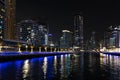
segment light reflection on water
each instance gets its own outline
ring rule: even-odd
[[[30,69],[30,67],[29,60],[25,60],[23,66],[22,71],[23,75],[23,79],[25,79],[25,78],[29,77]]]
[[[37,58],[22,60],[13,61],[7,62],[1,62],[0,65],[0,80],[90,80],[88,79],[95,80],[120,80],[120,56],[116,56],[104,54],[100,53],[101,54],[87,53],[82,53],[79,55],[75,55],[70,54],[60,55],[52,56]]]
[[[57,56],[54,56],[54,74],[57,74]]]
[[[47,57],[44,57],[43,67],[42,65],[43,69],[44,77],[44,79],[46,79],[47,67],[48,63],[47,65]]]
[[[109,76],[109,79],[112,80],[120,80],[120,56],[113,56],[108,54],[104,54],[102,55],[105,57],[101,58],[100,63],[101,64],[101,68],[103,68],[103,71],[107,73],[108,71],[109,73],[108,72]],[[104,75],[105,77],[105,74]]]

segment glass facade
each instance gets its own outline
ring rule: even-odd
[[[37,23],[35,21],[31,20],[23,20],[17,24],[17,39],[23,41],[25,41],[32,44],[32,45],[36,45],[36,34],[37,30],[36,32],[37,28]]]
[[[71,32],[68,30],[62,30],[62,34],[63,33],[61,38],[60,39],[60,47],[63,48],[68,48],[72,47],[72,32]]]
[[[40,41],[40,45],[46,46],[47,44],[48,46],[48,30],[46,25],[39,25],[38,28],[38,33],[39,35],[38,40]]]
[[[79,15],[76,15],[74,18],[74,46],[78,46],[77,47],[83,48],[83,17]]]
[[[38,25],[38,23],[34,21],[29,19],[30,20],[23,20],[17,24],[17,39],[23,41],[25,41],[32,44],[33,45],[37,46],[41,45],[45,46],[43,45],[48,45],[48,31],[45,25]]]

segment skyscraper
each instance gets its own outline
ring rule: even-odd
[[[16,15],[15,11],[16,7],[15,8],[16,4],[16,0],[5,0],[5,29],[4,27],[5,31],[5,39],[14,40],[15,38],[16,24],[16,18],[15,15],[16,17],[15,13]]]
[[[38,24],[37,22],[30,19],[26,19],[24,20],[23,20],[18,23],[17,24],[17,35],[16,33],[17,37],[17,40],[23,41],[33,44],[31,45],[40,46],[40,45],[44,46],[48,45],[48,29],[46,25],[44,24]]]
[[[91,49],[95,49],[96,48],[96,44],[95,33],[93,30],[91,34],[91,39],[88,41],[90,41],[90,45],[89,43]]]
[[[62,30],[62,37],[60,39],[60,48],[68,48],[72,47],[72,32],[68,30]]]
[[[81,47],[79,48],[83,49],[83,17],[79,15],[75,15],[74,20],[74,46],[77,47]]]
[[[39,41],[36,41],[38,34],[37,36],[37,32],[38,28],[37,29],[38,25],[35,21],[34,21],[30,19],[26,19],[24,20],[23,20],[18,23],[17,24],[17,40],[19,40],[27,42],[32,44],[33,45],[39,44]]]
[[[48,45],[51,46],[49,47],[54,46],[53,41],[53,35],[52,34],[48,34]]]
[[[3,39],[4,35],[4,31],[3,31],[5,24],[4,25],[5,15],[5,5],[4,0],[0,0],[0,39]]]
[[[49,34],[48,27],[47,26],[43,24],[39,24],[38,29],[39,38],[37,39],[40,41],[40,45],[45,46],[49,45],[48,44],[48,32]]]

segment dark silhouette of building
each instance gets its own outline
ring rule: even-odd
[[[83,49],[83,17],[79,15],[76,15],[74,18],[74,47],[81,47],[79,48]]]
[[[90,49],[95,49],[96,47],[96,43],[95,36],[95,32],[93,30],[91,34],[90,44],[89,45]]]

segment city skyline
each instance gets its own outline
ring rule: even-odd
[[[63,1],[64,0],[58,1],[40,0],[35,0],[37,1],[31,0],[27,1],[21,0],[17,0],[16,6],[17,12],[17,21],[18,21],[24,18],[31,18],[36,20],[40,20],[49,24],[50,29],[50,33],[54,34],[56,37],[61,35],[61,31],[64,29],[69,29],[67,30],[73,31],[74,17],[75,14],[79,14],[83,15],[84,19],[84,36],[88,38],[92,37],[91,36],[87,34],[91,34],[92,31],[95,31],[98,39],[99,39],[103,38],[104,32],[109,26],[114,25],[118,25],[120,24],[119,20],[120,22],[119,8],[120,8],[117,2],[113,2],[112,0],[109,0],[109,2],[101,1],[89,1],[85,2],[81,1],[81,2],[76,0],[67,2]]]
[[[27,1],[25,1],[19,0],[21,1],[16,1],[17,3],[16,2],[17,6],[16,4],[17,8],[16,6],[17,12],[17,21],[21,21],[19,20],[26,18],[30,18],[34,20],[38,20],[44,22],[46,22],[48,24],[50,33],[54,35],[52,36],[56,38],[54,39],[60,39],[60,38],[62,35],[62,30],[69,30],[73,32],[74,30],[73,31],[74,27],[73,27],[74,25],[74,16],[77,14],[81,14],[81,12],[82,12],[80,8],[76,6],[80,6],[78,5],[80,4],[76,5],[77,2],[71,3],[73,1],[66,3],[68,2],[64,3],[62,2],[64,1],[52,1],[54,2],[45,0],[44,1],[42,0],[37,0],[36,2],[32,0],[28,1],[30,2],[28,4]],[[22,3],[22,7],[21,5]],[[76,7],[73,7],[74,6]]]

